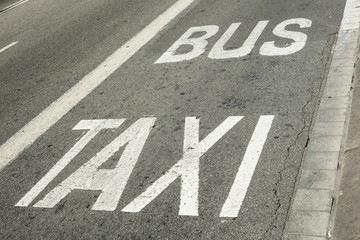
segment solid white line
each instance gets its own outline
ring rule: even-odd
[[[251,180],[267,137],[268,133],[270,130],[274,117],[272,114],[268,116],[261,116],[258,122],[250,141],[240,166],[236,175],[235,179],[228,196],[224,204],[219,217],[237,217]]]
[[[14,42],[10,44],[1,49],[0,48],[0,53],[1,53],[13,46],[17,44],[19,42]]]
[[[29,1],[30,0],[23,0],[19,1],[4,8],[0,10],[0,14],[4,13],[12,9],[25,3]]]
[[[123,45],[98,66],[58,99],[44,110],[3,144],[0,147],[0,171],[14,159],[26,148],[58,121],[69,111],[105,80],[117,69],[163,29],[167,24],[196,0],[179,0],[173,5],[160,15],[147,26],[131,39]]]

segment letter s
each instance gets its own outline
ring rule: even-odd
[[[308,19],[302,18],[292,18],[294,19],[289,19],[282,22],[275,27],[273,31],[274,35],[284,38],[295,40],[288,47],[280,48],[275,46],[275,41],[265,42],[260,49],[260,54],[268,56],[287,55],[294,53],[301,50],[305,46],[307,39],[307,35],[301,32],[289,31],[285,29],[287,25],[298,24],[302,28],[307,28],[312,25],[312,21]]]

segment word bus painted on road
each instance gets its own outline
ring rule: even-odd
[[[112,211],[116,209],[127,183],[156,119],[152,117],[139,119],[94,156],[53,189],[41,200],[34,204],[34,207],[47,208],[52,208],[75,189],[88,190],[97,190],[101,192],[91,209],[95,210]],[[199,141],[199,135],[200,119],[193,117],[185,117],[183,152],[181,159],[163,175],[124,208],[122,212],[139,212],[150,203],[173,182],[178,178],[181,178],[181,185],[179,215],[190,216],[198,216],[199,203],[198,199],[199,191],[199,178],[200,158],[206,152],[241,120],[244,116],[231,116],[226,119],[201,141]],[[221,210],[220,217],[237,217],[267,137],[274,119],[273,115],[260,116],[227,198]],[[74,158],[101,130],[106,129],[118,128],[126,119],[105,119],[103,120],[81,120],[72,130],[88,130],[83,136],[15,206],[28,207],[33,201],[44,189]],[[99,167],[117,152],[122,146],[126,146],[115,168],[111,169],[104,169]]]
[[[209,25],[205,26],[191,27],[155,62],[156,64],[161,63],[178,62],[186,60],[190,60],[203,54],[206,50],[207,40],[218,32],[219,28],[217,25]],[[264,42],[260,48],[259,53],[266,56],[279,56],[292,54],[301,50],[305,45],[307,40],[307,36],[305,33],[286,30],[289,25],[297,25],[301,28],[309,28],[312,24],[311,20],[303,18],[292,18],[284,21],[277,25],[272,31],[275,36],[282,38],[294,40],[285,47],[278,47],[275,45],[275,41]],[[269,22],[269,20],[265,20],[263,21],[259,21],[241,47],[229,50],[224,50],[224,46],[233,35],[241,24],[242,23],[232,23],[230,26],[215,44],[209,53],[208,57],[212,59],[222,59],[243,57],[250,54],[260,36]],[[189,45],[193,47],[192,50],[185,53],[175,53],[180,47],[185,45]],[[198,37],[192,37],[196,33],[205,33]]]

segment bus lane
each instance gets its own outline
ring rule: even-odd
[[[172,23],[127,61],[15,160],[1,172],[3,212],[2,221],[8,225],[7,236],[13,234],[52,237],[66,236],[76,238],[193,239],[281,239],[297,176],[310,133],[311,125],[326,74],[332,45],[341,20],[344,2],[280,1],[276,4],[263,1],[246,2],[222,1],[199,1],[195,7]]]

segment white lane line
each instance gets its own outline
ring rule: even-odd
[[[173,19],[177,16],[191,4],[196,0],[179,0],[173,5],[160,15],[147,26],[131,39],[123,45],[112,54],[108,58],[65,93],[58,99],[50,105],[2,145],[0,147],[0,171],[14,159],[26,148],[58,121],[68,112],[105,80],[117,69],[155,36]]]
[[[227,199],[224,204],[219,217],[237,217],[241,207],[246,194],[259,159],[266,140],[272,124],[274,118],[273,114],[268,116],[261,116],[257,124],[246,151],[240,166],[237,173],[233,184],[230,191]]]
[[[19,42],[14,42],[10,44],[1,49],[0,48],[0,53],[1,53],[13,46],[17,44]]]
[[[4,13],[10,10],[23,4],[29,1],[30,0],[23,0],[19,1],[4,8],[0,10],[0,14]]]

